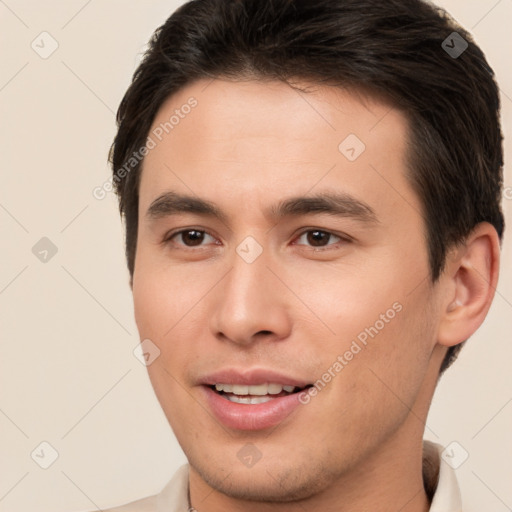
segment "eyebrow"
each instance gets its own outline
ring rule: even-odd
[[[367,223],[377,223],[378,219],[374,210],[366,203],[346,193],[323,192],[311,196],[293,197],[282,201],[270,208],[270,216],[279,219],[288,216],[297,216],[321,213],[336,216],[352,218],[359,221]]]
[[[215,217],[225,223],[227,222],[226,216],[217,206],[210,202],[193,196],[179,194],[175,192],[166,192],[153,201],[146,212],[146,217],[151,220],[155,220],[176,214],[185,213],[189,213],[211,217]]]
[[[293,197],[283,200],[272,206],[265,212],[269,217],[277,221],[285,217],[293,217],[316,214],[325,214],[353,219],[370,224],[379,222],[375,212],[368,204],[346,193],[325,192],[309,196],[303,196]],[[197,197],[180,194],[170,191],[161,195],[152,202],[145,215],[150,220],[155,220],[182,213],[188,213],[217,218],[227,225],[228,221],[227,215],[212,202]]]

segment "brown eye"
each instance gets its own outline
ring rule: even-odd
[[[185,245],[190,246],[194,246],[201,245],[205,237],[205,233],[201,231],[195,230],[189,230],[180,233],[181,240]]]
[[[168,240],[173,242],[178,245],[189,247],[194,247],[204,245],[203,243],[207,237],[211,238],[214,242],[215,239],[204,231],[193,229],[186,229],[178,232],[171,236]]]
[[[341,241],[342,239],[338,236],[326,231],[318,230],[308,230],[303,233],[298,239],[298,243],[308,245],[312,247],[325,247],[333,244],[331,239],[334,239],[334,243]]]
[[[326,245],[329,241],[331,237],[331,234],[329,233],[324,232],[320,231],[311,231],[307,233],[307,242],[314,246],[322,246]]]

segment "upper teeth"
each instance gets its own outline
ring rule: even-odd
[[[279,384],[269,383],[265,383],[257,385],[236,385],[221,383],[215,385],[216,390],[239,395],[259,395],[261,396],[269,394],[280,394],[283,390],[287,392],[292,392],[296,387],[287,385],[283,386]]]

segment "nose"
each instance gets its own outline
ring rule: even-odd
[[[276,276],[278,272],[276,265],[272,265],[264,251],[260,257],[251,263],[247,262],[237,254],[233,255],[231,269],[216,288],[213,298],[213,312],[210,325],[212,332],[218,339],[241,345],[249,346],[260,340],[265,339],[275,341],[287,338],[291,332],[292,324],[290,315],[289,298],[282,283]]]

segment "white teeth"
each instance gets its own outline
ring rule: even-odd
[[[231,401],[236,403],[245,404],[259,404],[267,402],[274,399],[268,396],[263,396],[245,397],[233,395],[227,395],[224,397]]]
[[[268,384],[268,393],[271,394],[279,394],[283,389],[283,387],[281,385],[277,384]]]
[[[249,389],[247,394],[262,396],[267,395],[268,389],[268,388],[267,384],[259,384],[261,385],[256,385],[248,386]]]
[[[257,385],[241,385],[233,384],[219,383],[215,385],[215,389],[220,392],[231,393],[241,396],[248,395],[262,396],[269,395],[276,395],[284,391],[289,393],[294,392],[295,386],[287,385],[283,386],[279,384],[271,383],[264,383]]]
[[[249,386],[245,385],[233,385],[232,388],[232,393],[239,395],[245,395],[249,394]]]

